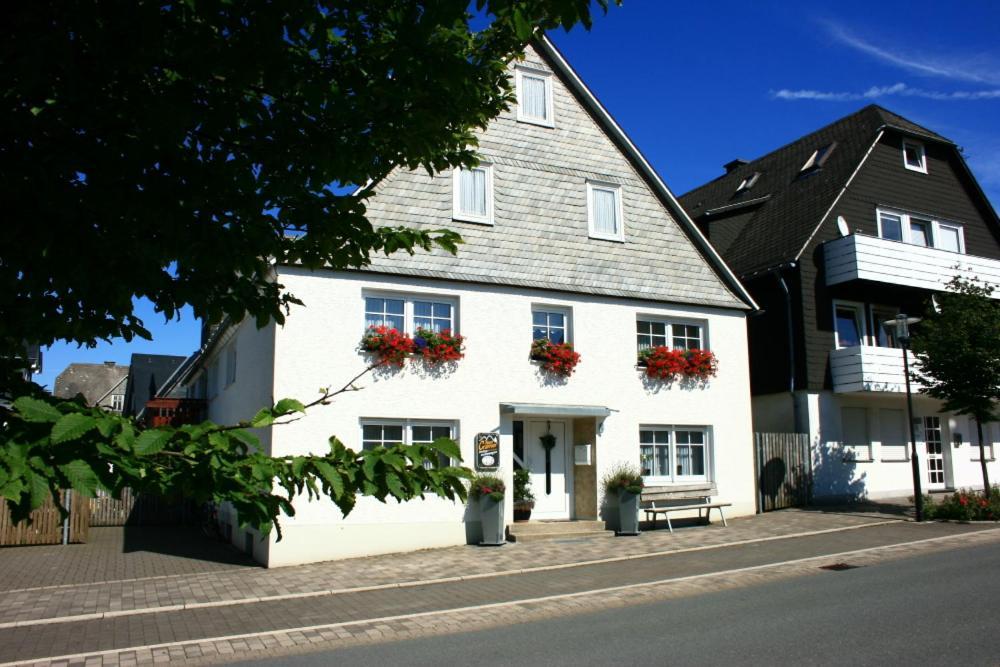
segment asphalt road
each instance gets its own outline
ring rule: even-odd
[[[316,665],[526,665],[835,665],[1000,665],[1000,544],[954,550],[843,571],[819,571],[813,575],[705,595],[597,613],[577,615],[474,632],[371,645],[249,663],[301,667]]]

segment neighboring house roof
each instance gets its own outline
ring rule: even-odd
[[[494,119],[480,135],[477,153],[498,172],[494,207],[505,216],[494,225],[465,224],[452,221],[452,189],[450,172],[431,177],[426,172],[397,169],[376,187],[376,195],[366,202],[369,218],[376,225],[412,225],[431,229],[450,228],[460,232],[466,241],[455,257],[441,250],[386,257],[373,255],[369,270],[376,272],[730,308],[756,309],[754,300],[712,246],[707,241],[650,164],[548,39],[543,36],[527,49],[525,65],[552,71],[556,102],[556,127],[544,129],[516,122],[513,108]],[[625,187],[625,242],[595,241],[587,236],[586,181],[617,184]],[[572,192],[564,184],[580,183]]]
[[[679,201],[699,224],[711,224],[712,238],[738,275],[743,277],[799,259],[808,242],[879,135],[880,131],[888,128],[921,138],[954,146],[950,140],[877,105],[871,105],[752,161],[733,161],[731,171],[683,195]],[[833,146],[822,165],[806,173],[800,171],[816,150],[826,146]],[[749,190],[738,191],[740,184],[757,172],[760,176]]]
[[[56,377],[53,395],[62,398],[73,398],[79,394],[83,395],[88,405],[94,406],[113,393],[124,393],[124,383],[128,375],[129,367],[111,362],[97,363],[71,363]],[[121,391],[115,392],[116,387]]]
[[[181,356],[146,354],[132,354],[130,362],[123,414],[127,416],[137,415],[145,406],[147,402],[158,395],[159,391],[178,367],[185,361],[185,357]]]

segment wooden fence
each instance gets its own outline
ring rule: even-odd
[[[106,492],[99,490],[95,496],[90,499],[90,526],[100,526],[177,525],[193,521],[197,514],[192,502],[184,500],[174,501],[167,499],[135,493],[132,489],[127,488],[122,491],[121,499],[116,499]]]
[[[25,521],[14,524],[5,504],[0,505],[0,546],[27,545],[42,545],[61,544],[63,540],[63,521],[55,504],[50,496],[41,507],[31,513],[31,522]],[[77,493],[72,493],[70,513],[68,524],[68,542],[73,543],[81,543],[87,541],[89,522],[89,499]]]
[[[756,432],[755,437],[755,467],[758,496],[758,512],[764,512],[789,507],[807,505],[811,499],[812,481],[812,469],[808,434],[798,433],[766,433]]]

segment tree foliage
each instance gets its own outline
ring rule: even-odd
[[[268,457],[251,429],[277,427],[301,417],[308,409],[328,404],[338,393],[354,390],[353,381],[338,392],[325,392],[308,406],[289,398],[261,410],[250,420],[226,427],[209,422],[174,427],[140,428],[134,420],[81,404],[40,395],[20,397],[0,412],[5,422],[0,457],[0,498],[5,498],[15,521],[23,520],[51,494],[56,499],[60,488],[71,488],[90,497],[100,488],[117,496],[125,487],[154,495],[189,499],[198,502],[229,502],[236,511],[242,526],[252,526],[266,535],[275,526],[281,539],[279,515],[295,516],[292,500],[297,496],[311,498],[329,497],[346,516],[352,510],[359,494],[380,499],[411,500],[429,493],[454,500],[467,498],[463,481],[472,475],[467,469],[442,464],[439,453],[449,460],[461,460],[458,444],[445,438],[428,444],[398,445],[357,452],[346,447],[335,437],[330,437],[327,454]]]
[[[99,339],[149,337],[132,306],[134,297],[146,297],[169,318],[186,304],[209,322],[253,316],[260,324],[283,319],[287,305],[297,300],[272,279],[270,262],[339,268],[363,267],[372,253],[441,247],[454,251],[461,238],[452,231],[372,226],[364,206],[377,184],[397,166],[435,171],[475,163],[476,134],[512,101],[507,66],[538,30],[591,22],[591,0],[477,0],[478,15],[468,13],[469,0],[215,0],[67,2],[40,0],[5,4],[0,19],[0,193],[5,209],[4,245],[0,273],[0,354],[27,340],[44,344],[64,339],[88,345]],[[361,186],[357,193],[343,191],[350,183]]]
[[[997,419],[997,406],[1000,399],[1000,301],[991,297],[995,288],[974,278],[970,280],[955,276],[948,284],[948,291],[936,295],[937,307],[930,307],[914,331],[912,345],[918,364],[912,373],[915,380],[923,384],[925,393],[942,401],[946,410],[973,417],[977,422],[985,490],[990,488],[983,449],[982,424]]]
[[[289,305],[300,302],[273,277],[272,262],[339,269],[364,267],[373,253],[412,252],[440,247],[454,253],[462,239],[453,231],[374,226],[366,217],[366,201],[394,168],[437,170],[475,164],[476,133],[513,100],[507,66],[539,31],[590,24],[593,6],[606,10],[608,0],[476,0],[471,14],[468,0],[217,0],[38,2],[5,3],[0,14],[0,194],[6,211],[0,255],[0,396],[0,468],[0,495],[19,519],[60,487],[118,492],[127,485],[146,492],[234,503],[242,522],[267,530],[298,494],[327,494],[347,513],[357,494],[404,500],[427,493],[464,498],[465,469],[423,464],[438,452],[458,458],[454,443],[386,448],[356,453],[331,438],[328,455],[268,458],[248,428],[267,427],[309,407],[293,400],[279,401],[245,423],[142,430],[134,421],[42,395],[38,388],[19,385],[15,370],[25,342],[47,345],[60,340],[93,346],[100,339],[150,337],[132,304],[141,297],[170,319],[185,305],[206,321],[283,321]]]

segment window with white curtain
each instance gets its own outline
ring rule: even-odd
[[[453,176],[453,218],[456,220],[486,224],[493,224],[493,172],[492,165],[482,163],[478,166],[471,169],[455,168]]]
[[[640,465],[642,474],[648,483],[659,483],[705,481],[710,480],[711,452],[708,429],[703,427],[675,426],[641,426],[639,435]]]
[[[517,120],[534,124],[550,127],[554,127],[552,91],[552,75],[545,71],[524,67],[518,67],[515,72],[515,83],[517,102]]]
[[[621,194],[621,185],[593,182],[587,182],[589,233],[590,237],[611,240],[624,241],[624,235]]]
[[[375,327],[383,326],[413,335],[419,328],[440,332],[447,330],[456,334],[456,319],[457,299],[450,297],[431,295],[369,293],[364,295],[365,309],[365,331]]]
[[[912,214],[901,211],[879,209],[877,217],[878,233],[881,238],[927,247],[931,247],[958,253],[965,253],[963,225],[936,219],[932,216]]]

